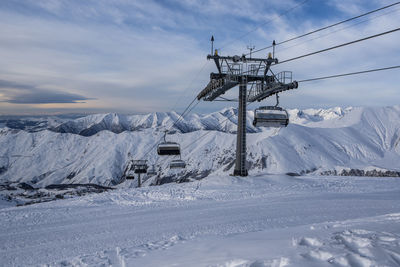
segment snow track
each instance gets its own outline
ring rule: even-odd
[[[0,266],[19,266],[48,264],[54,266],[231,266],[333,266],[365,266],[376,265],[395,266],[399,264],[400,230],[400,178],[310,177],[268,176],[241,178],[212,176],[198,182],[134,189],[124,189],[76,198],[15,208],[4,208],[0,210]]]

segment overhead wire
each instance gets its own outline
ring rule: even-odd
[[[306,33],[292,38],[290,38],[281,42],[276,43],[276,45],[280,45],[291,41],[296,40],[309,35],[328,29],[339,25],[359,18],[375,13],[380,11],[394,6],[400,4],[400,1],[399,1],[371,11],[362,14],[348,19],[343,20],[338,22]],[[253,51],[251,52],[253,54],[273,47],[273,45],[271,45]],[[250,54],[250,53],[247,53],[246,56]]]
[[[254,32],[259,29],[259,28],[268,24],[272,22],[278,18],[282,17],[286,15],[292,11],[308,2],[310,0],[305,0],[300,3],[288,9],[282,13],[280,14],[278,14],[278,16],[263,23],[259,25],[255,28],[254,29],[249,31],[230,41],[226,43],[222,46],[221,45],[220,49],[230,46],[233,43]]]
[[[202,72],[208,63],[208,61],[206,61],[201,68],[197,73],[193,79],[191,81],[186,88],[187,88],[184,92],[188,91],[186,90],[190,88],[194,82],[199,76]],[[182,97],[182,95],[178,98],[174,105],[175,106],[171,109],[173,110],[176,106]],[[181,114],[178,119],[178,120],[183,116],[185,116],[185,111],[188,109],[186,108]],[[190,106],[194,101],[193,101],[188,105]],[[172,128],[175,124],[176,122],[170,127]]]
[[[395,29],[377,34],[369,36],[359,39],[345,43],[338,45],[337,45],[320,50],[310,53],[295,57],[281,61],[279,63],[273,64],[275,65],[282,64],[291,61],[299,59],[306,57],[324,52],[331,50],[349,45],[356,43],[374,38],[388,34],[395,32],[400,30],[400,28],[397,28]]]
[[[196,100],[199,102],[197,99],[197,97],[195,97],[185,109],[179,116],[175,121],[169,128],[170,129],[174,127],[182,118],[190,112],[190,110],[188,113],[188,111],[193,104]]]
[[[190,113],[193,109],[192,107],[189,111],[190,106],[197,100],[197,97],[195,97],[185,109],[172,124],[170,127],[165,127],[169,129],[167,131],[171,130],[180,120]],[[198,77],[208,63],[208,61],[204,63],[204,64],[199,71],[187,86],[187,89],[190,88],[193,83]],[[153,144],[141,158],[142,159],[146,157],[158,144],[163,138],[164,137],[160,137],[155,144]],[[179,102],[177,101],[174,106]],[[198,102],[197,104],[194,106],[197,106]]]
[[[346,76],[356,75],[361,74],[375,72],[394,69],[400,68],[400,65],[396,65],[398,66],[394,66],[381,68],[367,70],[354,72],[333,75],[320,77],[316,78],[305,79],[297,81],[299,83],[314,81],[328,79]]]
[[[180,120],[181,119],[189,113],[190,113],[190,111],[186,114],[185,114],[193,103],[197,100],[197,96],[196,96],[185,109],[179,116],[177,120],[169,127],[169,129],[173,128]],[[190,88],[194,82],[202,72],[207,64],[208,64],[208,61],[207,61],[203,64],[202,68],[199,71],[191,81],[188,86],[187,88]],[[175,104],[175,107],[178,102],[179,102],[179,98]]]
[[[195,101],[198,98],[195,98],[186,108],[175,121],[168,129],[167,131],[171,130],[178,122],[181,119],[189,113],[193,108],[186,114],[185,114],[186,112],[189,108]],[[163,138],[164,137],[160,137],[156,143],[142,156],[142,159],[146,157],[158,144]],[[200,102],[198,101],[193,107],[198,106],[196,105]]]
[[[348,26],[330,32],[326,34],[313,38],[297,43],[293,45],[279,50],[279,52],[285,51],[292,48],[309,42],[312,41],[323,38],[330,35],[356,26],[363,23],[368,22],[369,22],[383,16],[396,12],[400,10],[400,8],[397,8],[397,9],[378,15],[372,18],[363,20]]]

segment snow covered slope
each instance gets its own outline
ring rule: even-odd
[[[146,155],[150,164],[160,164],[162,171],[159,177],[150,177],[145,184],[170,182],[178,179],[200,178],[211,174],[228,174],[233,172],[236,138],[235,134],[237,118],[234,109],[226,109],[207,115],[191,115],[177,125],[176,132],[169,136],[169,140],[178,141],[181,145],[183,153],[182,157],[188,164],[187,169],[178,174],[168,169],[169,157],[158,157],[154,146],[162,137],[162,130],[178,117],[176,113],[157,113],[145,115],[125,116],[114,114],[93,115],[69,121],[58,126],[58,132],[46,130],[32,133],[4,128],[0,128],[0,181],[26,182],[40,187],[56,183],[95,183],[103,185],[114,185],[123,181],[123,171],[129,158],[140,158]],[[340,173],[344,170],[357,169],[367,171],[400,171],[400,106],[393,107],[365,108],[289,110],[291,122],[287,128],[277,129],[254,128],[251,124],[253,111],[248,111],[248,163],[250,174],[271,173]],[[100,131],[104,129],[111,131]]]
[[[266,175],[248,177],[212,176],[197,182],[181,184],[167,184],[155,187],[121,189],[82,197],[26,206],[0,209],[0,266],[191,266],[234,266],[238,267],[329,266],[400,266],[400,178],[345,177],[291,177],[284,175]]]

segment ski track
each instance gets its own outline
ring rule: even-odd
[[[48,265],[53,266],[254,266],[353,266],[370,266],[376,264],[391,266],[400,265],[400,179],[392,178],[336,177],[294,177],[274,175],[242,178],[228,177],[209,177],[199,182],[133,189],[124,189],[81,197],[26,206],[0,209],[0,266]]]

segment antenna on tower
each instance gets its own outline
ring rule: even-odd
[[[250,59],[252,55],[252,52],[255,48],[255,46],[249,45],[248,44],[247,48],[250,52]]]
[[[212,34],[211,41],[211,51],[210,55],[213,55],[213,50],[214,52],[213,45],[214,41],[214,37]]]
[[[273,58],[275,58],[275,49],[276,43],[274,39],[272,44],[273,48]]]

